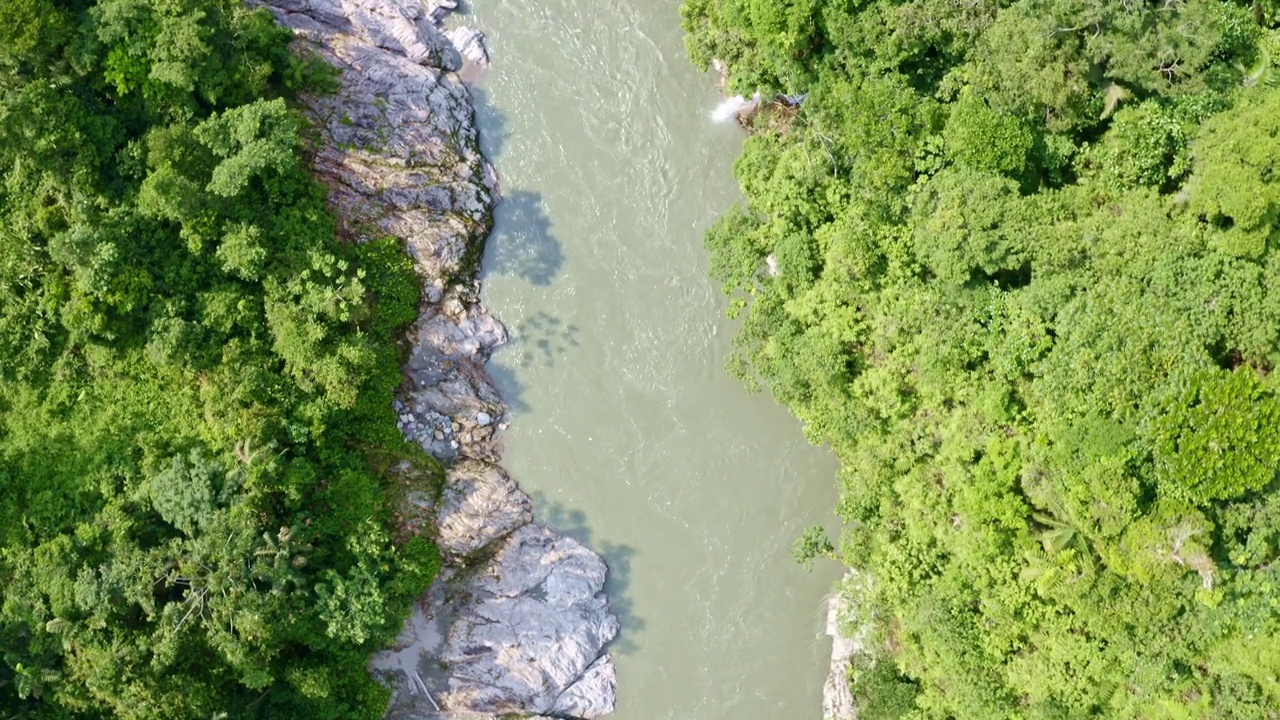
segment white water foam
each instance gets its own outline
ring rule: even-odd
[[[762,97],[758,92],[749,100],[740,95],[728,98],[720,103],[710,114],[711,119],[717,123],[724,123],[733,120],[742,114],[753,112],[759,105]]]

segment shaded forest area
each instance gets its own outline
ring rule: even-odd
[[[388,641],[439,563],[428,539],[400,537],[393,520],[395,470],[406,460],[433,474],[432,460],[404,443],[389,405],[400,376],[401,332],[416,316],[420,290],[410,262],[394,238],[357,246],[338,242],[323,192],[306,171],[306,124],[289,103],[296,92],[335,88],[334,71],[288,52],[290,37],[265,10],[248,11],[239,0],[3,0],[0,4],[0,530],[0,716],[6,718],[379,718],[388,696],[364,671],[370,651]]]
[[[731,313],[742,318],[730,370],[770,391],[802,420],[810,440],[831,444],[842,461],[839,548],[810,533],[800,550],[835,555],[859,572],[853,624],[868,626],[867,650],[850,678],[861,718],[1280,718],[1280,403],[1275,372],[1280,342],[1280,4],[1193,0],[686,0],[683,15],[690,54],[697,64],[725,61],[732,92],[808,93],[800,111],[776,107],[759,112],[735,172],[748,199],[707,233],[713,274],[734,298]]]

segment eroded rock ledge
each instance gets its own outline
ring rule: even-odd
[[[532,523],[531,502],[500,467],[496,432],[505,428],[506,407],[483,369],[493,349],[506,340],[506,329],[479,304],[478,263],[498,195],[495,173],[480,153],[470,94],[456,73],[467,63],[488,63],[482,34],[472,29],[442,27],[456,0],[248,0],[266,6],[324,59],[343,71],[337,94],[303,100],[319,132],[313,151],[316,175],[326,185],[343,234],[356,240],[390,234],[404,239],[425,287],[425,303],[410,336],[413,346],[404,388],[395,404],[404,435],[447,464],[446,488],[441,499],[410,495],[410,524],[435,528],[447,563],[438,581],[418,604],[396,647],[376,655],[370,667],[393,682],[394,695],[389,717],[452,720],[518,715],[594,718],[613,710],[616,682],[613,664],[604,650],[620,629],[603,593],[607,569],[601,558],[576,540]]]

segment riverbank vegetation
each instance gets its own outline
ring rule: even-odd
[[[808,94],[800,110],[765,107],[735,169],[748,200],[707,233],[713,274],[722,281],[742,322],[730,368],[792,408],[812,441],[830,443],[842,460],[839,556],[865,578],[856,605],[871,634],[851,681],[862,718],[1276,718],[1280,704],[1280,407],[1275,370],[1280,352],[1280,4],[1203,0],[1165,2],[877,0],[685,0],[689,54],[700,64],[724,60],[733,92]]]
[[[398,537],[390,513],[391,473],[405,458],[429,466],[403,443],[389,405],[400,380],[398,336],[417,314],[418,282],[397,241],[339,244],[322,188],[310,178],[304,158],[306,124],[287,102],[301,88],[322,91],[336,82],[326,65],[289,54],[289,36],[265,10],[248,11],[239,0],[5,0],[0,6],[0,699],[4,718],[378,718],[387,697],[364,670],[368,654],[394,634],[410,601],[428,582],[438,561],[434,545]]]

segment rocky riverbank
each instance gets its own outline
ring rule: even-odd
[[[852,596],[862,580],[850,570],[839,584],[835,592],[827,596],[828,608],[826,632],[832,641],[832,651],[828,676],[823,686],[823,720],[856,720],[857,713],[850,685],[850,676],[856,656],[863,651],[865,630],[855,630],[852,637],[846,633],[849,627],[853,601]]]
[[[606,568],[600,557],[575,540],[533,523],[529,499],[499,466],[498,432],[505,427],[506,408],[483,368],[492,350],[506,340],[506,330],[479,303],[478,265],[498,194],[496,174],[480,152],[470,94],[457,73],[467,65],[489,62],[482,35],[473,29],[442,26],[455,0],[268,0],[265,4],[318,55],[342,71],[338,93],[303,101],[318,133],[312,152],[317,176],[326,185],[342,233],[353,240],[382,235],[402,237],[424,283],[425,301],[410,338],[413,348],[396,409],[404,435],[447,464],[446,487],[441,499],[411,493],[404,509],[411,524],[436,533],[447,564],[435,586],[421,599],[396,647],[375,656],[370,669],[388,677],[395,690],[389,716],[427,720],[522,715],[591,718],[613,711],[616,681],[612,662],[604,650],[620,629],[603,592]]]

